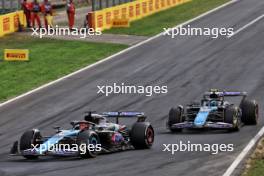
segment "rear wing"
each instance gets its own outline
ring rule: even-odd
[[[247,96],[247,92],[222,92],[223,96],[241,96],[246,97]]]
[[[216,92],[206,92],[205,91],[204,96],[210,96],[214,94],[219,95],[217,96],[227,97],[231,97],[240,96],[245,97],[247,96],[247,92],[233,92],[229,91],[231,92],[225,91],[222,92],[220,91]]]
[[[143,112],[136,112],[132,111],[120,112],[115,111],[113,112],[109,112],[95,113],[91,113],[92,116],[100,116],[108,118],[116,118],[116,122],[118,125],[119,121],[119,118],[137,118],[137,122],[144,122],[146,119],[147,118]]]

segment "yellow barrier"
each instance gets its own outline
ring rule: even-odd
[[[135,1],[116,6],[97,11],[91,12],[88,14],[91,19],[90,21],[89,19],[89,26],[95,29],[101,28],[99,29],[103,30],[108,29],[112,27],[112,21],[115,19],[129,19],[129,21],[132,21],[137,20],[150,15],[157,12],[185,3],[190,1],[192,0],[138,0],[136,1]]]
[[[2,15],[0,15],[0,37],[1,37],[7,34],[12,33],[16,31],[18,31],[19,27],[19,21],[21,25],[26,26],[26,19],[24,14],[23,11],[18,11],[16,12],[10,13]]]

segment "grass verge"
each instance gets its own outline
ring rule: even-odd
[[[246,162],[245,167],[245,169],[242,175],[243,176],[260,176],[264,175],[264,139],[263,137],[257,145],[255,151],[254,151]]]
[[[97,61],[121,50],[128,46],[113,44],[91,43],[76,41],[63,41],[48,39],[40,39],[23,36],[18,36],[14,35],[1,38],[0,43],[0,55],[3,59],[3,49],[16,48],[30,49],[30,62],[5,62],[0,59],[0,102],[23,93],[48,82],[56,79]],[[230,0],[191,0],[193,1],[155,14],[138,21],[132,22],[130,28],[118,28],[107,30],[106,33],[151,36],[161,32],[164,27],[168,28],[184,22],[229,1]]]
[[[1,38],[0,43],[0,58],[3,58],[3,49],[30,49],[30,62],[7,62],[0,59],[0,102],[18,95],[56,79],[95,62],[119,51],[126,48],[126,45],[96,43],[92,43],[77,41],[62,41],[50,39],[41,39],[24,36],[12,35]]]
[[[151,36],[159,33],[163,31],[163,28],[166,28],[173,27],[195,17],[227,2],[231,0],[193,0],[190,2],[186,3],[155,14],[137,21],[132,22],[130,27],[128,28],[114,28],[104,31],[106,33],[121,34],[134,35],[147,36]]]

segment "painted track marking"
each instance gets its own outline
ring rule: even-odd
[[[264,127],[261,128],[261,129],[253,139],[251,139],[251,140],[248,144],[238,156],[229,167],[223,175],[224,176],[230,176],[241,162],[251,150],[256,144],[264,134]]]
[[[259,21],[263,18],[264,18],[264,14],[260,16],[250,22],[244,26],[240,28],[231,35],[227,36],[227,38],[230,38],[243,31],[247,28],[254,24],[255,23]]]

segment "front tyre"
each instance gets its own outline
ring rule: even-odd
[[[27,131],[21,136],[19,144],[19,148],[22,154],[22,156],[26,158],[27,159],[36,159],[39,157],[35,155],[33,155],[23,154],[24,149],[25,150],[31,149],[34,147],[31,145],[35,145],[37,144],[37,140],[40,139],[41,139],[41,135],[39,131],[37,130],[30,130],[28,131]]]
[[[236,107],[230,106],[225,109],[224,116],[224,122],[230,124],[234,125],[233,126],[233,128],[228,131],[239,131],[240,129],[240,111],[238,107]]]
[[[91,131],[83,131],[79,133],[77,137],[77,144],[79,148],[79,156],[82,158],[95,158],[98,154],[98,146],[100,143],[98,135],[95,132]]]
[[[131,142],[135,149],[147,149],[151,148],[152,145],[154,141],[154,130],[150,123],[146,122],[136,122],[133,126],[131,130],[130,136],[131,138]]]
[[[171,108],[169,112],[169,118],[167,124],[167,125],[171,132],[181,132],[182,130],[183,129],[172,128],[172,125],[175,124],[183,122],[184,120],[182,116],[182,109],[179,107],[175,108]]]

